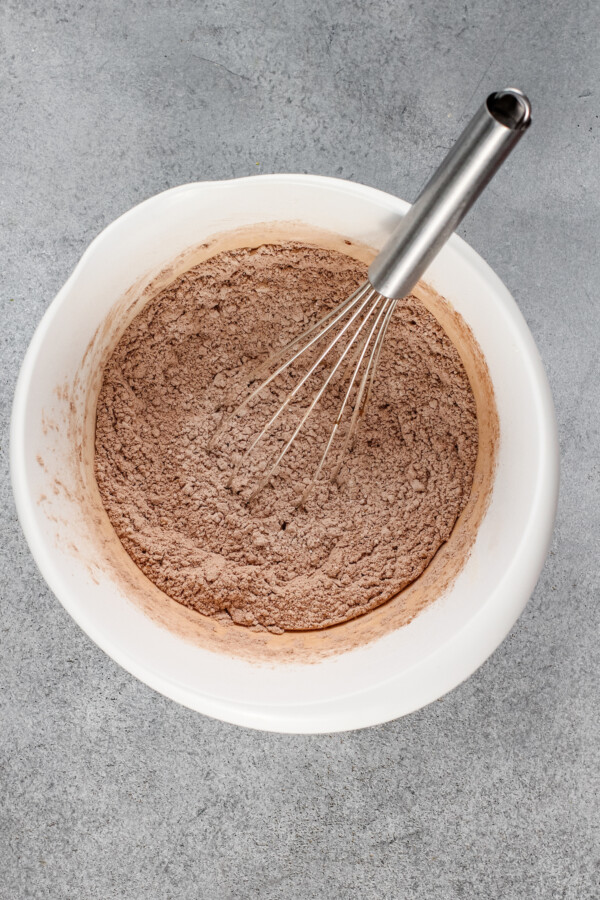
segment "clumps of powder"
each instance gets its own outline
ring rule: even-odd
[[[477,453],[477,423],[474,396],[457,351],[435,318],[414,296],[399,302],[387,333],[371,399],[351,452],[346,455],[337,481],[321,480],[303,508],[296,508],[297,496],[313,470],[344,385],[337,384],[280,471],[251,504],[225,487],[240,450],[259,429],[257,409],[239,420],[236,434],[211,452],[207,446],[230,404],[229,398],[256,364],[352,292],[366,277],[366,265],[340,253],[290,242],[222,253],[187,272],[147,304],[126,330],[107,364],[97,407],[95,472],[103,504],[126,551],[150,580],[172,598],[201,613],[276,632],[321,628],[348,620],[382,604],[417,578],[448,538],[469,497]],[[260,476],[275,445],[267,442],[255,464]],[[277,404],[287,388],[270,396]]]

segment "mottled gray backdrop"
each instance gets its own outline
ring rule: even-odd
[[[256,2],[1,0],[0,16],[1,484],[1,558],[0,897],[88,900],[171,898],[504,898],[591,898],[600,896],[599,575],[600,497],[598,476],[600,157],[600,6],[593,0],[447,2],[394,0]],[[561,498],[553,548],[534,596],[510,636],[480,671],[450,695],[408,718],[362,732],[320,737],[272,736],[222,724],[174,705],[117,668],[71,621],[40,578],[17,524],[8,478],[8,419],[18,367],[37,322],[91,239],[110,221],[142,199],[181,182],[272,172],[314,172],[356,180],[412,199],[486,92],[511,84],[529,92],[535,113],[533,129],[459,230],[515,293],[540,349],[555,394],[562,454]]]

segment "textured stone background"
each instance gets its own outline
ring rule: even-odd
[[[600,8],[594,0],[487,0],[443,4],[430,0],[192,2],[4,0],[0,5],[0,188],[1,428],[1,727],[0,896],[87,900],[173,898],[576,898],[600,897],[599,576],[600,499],[598,474],[600,157]],[[80,632],[42,582],[17,524],[8,479],[8,418],[18,368],[36,324],[90,240],[110,221],[142,199],[180,182],[294,170],[342,176],[412,199],[487,90],[518,84],[533,98],[535,126],[460,230],[513,290],[540,348],[555,396],[562,448],[561,498],[553,549],[531,602],[503,646],[468,682],[437,703],[405,719],[363,732],[317,737],[281,737],[228,726],[180,708],[124,673]]]

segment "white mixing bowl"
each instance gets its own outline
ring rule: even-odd
[[[375,189],[331,178],[297,175],[273,175],[181,186],[144,201],[109,226],[92,243],[46,313],[31,342],[18,381],[12,416],[11,463],[14,493],[21,524],[37,564],[51,589],[86,633],[118,663],[156,690],[198,711],[233,723],[281,732],[331,732],[377,724],[411,712],[447,693],[480,666],[506,636],[531,594],[547,553],[554,520],[558,485],[558,447],[552,400],[539,355],[523,318],[505,286],[475,252],[454,235],[424,277],[464,317],[483,353],[494,389],[499,425],[499,437],[491,496],[466,563],[437,599],[408,625],[368,634],[368,616],[355,646],[342,640],[340,652],[332,652],[330,635],[322,631],[303,657],[303,637],[253,635],[237,626],[218,625],[171,602],[146,581],[126,557],[99,506],[92,475],[93,403],[100,383],[102,359],[139,306],[145,287],[168,282],[194,249],[219,233],[266,223],[295,222],[293,227],[322,229],[379,249],[408,204]],[[265,651],[253,657],[240,630]],[[334,635],[352,633],[343,624]]]

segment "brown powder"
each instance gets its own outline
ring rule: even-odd
[[[227,399],[261,360],[353,291],[366,278],[366,265],[340,253],[290,242],[222,253],[184,274],[149,303],[126,330],[106,367],[97,407],[95,471],[102,501],[123,546],[144,573],[170,597],[202,613],[273,631],[321,628],[353,618],[384,603],[419,576],[448,537],[469,496],[477,453],[477,423],[474,397],[458,353],[435,318],[414,296],[399,303],[387,334],[370,404],[351,453],[347,454],[337,482],[322,479],[302,510],[294,503],[314,469],[341,398],[343,381],[334,384],[271,484],[250,505],[225,487],[238,453],[262,425],[290,386],[285,381],[268,394],[264,405],[251,410],[224,439],[216,453],[206,448],[222,417]],[[246,478],[251,486],[290,429],[291,418],[284,418],[278,430],[265,442]]]

